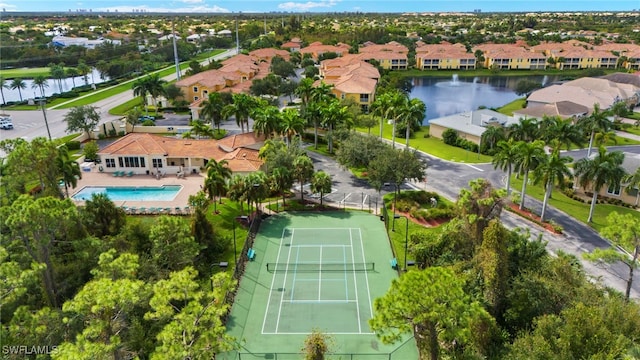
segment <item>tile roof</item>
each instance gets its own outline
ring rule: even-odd
[[[466,112],[429,120],[429,123],[438,125],[468,134],[480,137],[488,125],[493,124],[499,124],[503,126],[508,126],[519,121],[513,118],[497,112],[487,109],[475,110],[477,111]]]
[[[258,157],[258,150],[245,147],[263,142],[263,138],[256,137],[254,133],[247,133],[229,136],[220,140],[208,139],[181,139],[143,133],[130,133],[102,149],[98,154],[105,155],[137,156],[150,155],[172,157],[184,157],[222,160],[227,159],[233,160],[233,166],[229,163],[231,171],[250,171],[248,169],[258,169],[263,162]]]
[[[589,113],[589,108],[585,106],[568,101],[560,101],[555,103],[532,106],[514,111],[514,116],[541,118],[544,116],[558,116],[562,119],[585,115]]]
[[[240,75],[232,72],[227,71],[223,71],[220,69],[215,69],[213,70],[209,70],[195,74],[191,76],[183,78],[174,84],[178,87],[182,87],[200,84],[207,87],[226,86],[227,81],[235,82],[240,80]]]

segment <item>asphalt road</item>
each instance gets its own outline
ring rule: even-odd
[[[535,224],[504,210],[501,219],[506,226],[512,229],[519,228],[530,233],[532,238],[540,237],[547,242],[547,249],[556,255],[559,251],[576,256],[593,280],[622,292],[626,290],[626,279],[628,275],[628,268],[620,263],[611,265],[602,263],[598,264],[584,260],[581,255],[596,248],[608,248],[611,244],[601,237],[591,228],[561,211],[549,206],[546,217],[555,221],[564,228],[563,234],[559,235],[552,234]],[[462,188],[467,188],[470,181],[479,178],[484,178],[492,182],[495,187],[505,187],[506,173],[495,170],[491,164],[467,164],[450,162],[419,152],[427,162],[426,183],[403,184],[402,188],[424,189],[437,192],[454,201]],[[392,189],[383,189],[379,194],[364,181],[357,178],[331,159],[309,151],[317,170],[324,170],[332,175],[334,192],[324,197],[324,201],[328,201],[341,206],[367,209],[368,204],[367,199],[378,199]],[[526,206],[539,214],[543,203],[527,196],[525,202]],[[609,147],[610,150],[622,150],[634,153],[640,153],[640,146]],[[587,150],[566,151],[566,155],[571,156],[576,160],[585,157]],[[632,285],[631,297],[640,299],[640,282],[636,281]]]

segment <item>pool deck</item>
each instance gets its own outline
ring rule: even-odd
[[[82,171],[82,178],[78,182],[77,187],[69,190],[69,195],[72,196],[86,186],[151,186],[174,185],[181,185],[182,188],[174,199],[170,201],[114,201],[116,206],[134,207],[139,208],[144,207],[149,208],[154,207],[175,209],[177,207],[183,208],[188,206],[188,199],[190,195],[195,195],[203,186],[205,177],[200,174],[189,174],[183,178],[179,178],[175,175],[167,175],[161,179],[157,179],[150,175],[138,175],[119,177],[114,177],[112,173],[101,173],[94,167],[90,172]],[[75,204],[82,205],[85,201],[78,201],[74,200]]]

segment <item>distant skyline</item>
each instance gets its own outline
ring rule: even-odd
[[[450,0],[424,0],[418,1],[396,0],[325,0],[313,1],[255,0],[111,0],[0,0],[0,9],[9,12],[77,12],[80,8],[84,11],[103,12],[164,12],[224,13],[307,12],[385,12],[390,13],[413,12],[473,12],[475,8],[485,12],[530,12],[631,11],[640,9],[640,0],[618,0],[614,1],[588,0],[542,0],[538,1],[522,0],[488,0],[484,1]]]

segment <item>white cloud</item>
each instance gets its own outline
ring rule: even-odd
[[[4,9],[7,11],[15,11],[17,10],[17,6],[12,4],[0,2],[0,10],[3,9]]]
[[[144,5],[142,6],[121,6],[107,7],[96,9],[93,11],[126,12],[137,12],[141,11],[152,13],[156,12],[159,13],[229,13],[232,12],[228,9],[217,6],[212,6],[212,7],[205,5],[198,6],[178,7],[167,8],[163,7],[151,7]],[[201,0],[181,0],[186,3],[191,3],[202,2]]]
[[[321,1],[313,2],[315,1],[309,1],[305,3],[295,2],[290,2],[280,3],[278,6],[279,9],[287,11],[309,11],[313,9],[320,8],[330,8],[336,6],[338,1],[336,0],[325,0]]]
[[[205,1],[203,0],[181,0],[181,2],[188,4],[195,4],[202,3]]]

